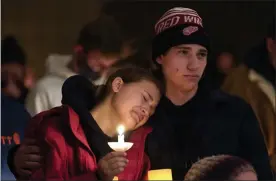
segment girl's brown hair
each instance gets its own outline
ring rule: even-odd
[[[102,101],[110,94],[112,87],[112,83],[115,78],[118,77],[122,78],[125,84],[142,81],[142,80],[146,80],[151,82],[154,83],[159,90],[161,95],[162,94],[164,93],[164,85],[160,81],[156,79],[152,72],[146,69],[138,67],[131,65],[125,65],[127,66],[119,67],[114,67],[109,73],[109,75],[105,85],[101,86],[97,89],[96,94],[97,102],[101,102]]]
[[[204,158],[193,164],[191,168],[186,175],[184,180],[194,181],[197,180],[232,180],[241,173],[244,172],[252,172],[256,173],[252,165],[246,161],[240,158],[235,156],[225,155],[219,155],[217,156],[213,156]]]

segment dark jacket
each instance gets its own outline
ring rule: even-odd
[[[183,179],[185,174],[192,164],[202,157],[220,154],[227,154],[241,157],[253,164],[260,180],[272,180],[272,175],[268,155],[262,134],[259,127],[258,122],[250,106],[240,99],[226,94],[220,91],[215,91],[211,92],[205,91],[202,87],[198,92],[189,102],[182,106],[175,106],[165,97],[163,97],[154,115],[149,123],[153,128],[153,132],[148,136],[147,143],[147,152],[151,161],[152,169],[165,168],[172,168],[173,174],[173,178],[178,180]]]
[[[31,121],[26,130],[26,137],[36,139],[43,153],[45,161],[41,168],[33,173],[30,179],[35,180],[98,180],[96,172],[97,172],[97,159],[91,147],[78,115],[71,107],[63,105],[63,106],[54,108],[48,111],[43,112],[35,116]],[[146,136],[152,129],[143,127],[136,130],[130,136],[129,141],[134,143],[134,147],[127,151],[127,158],[129,161],[128,165],[122,173],[118,175],[119,180],[140,180],[145,179],[150,166],[148,157],[144,153],[144,147]]]
[[[29,114],[24,107],[24,105],[18,102],[12,98],[8,97],[3,94],[1,94],[1,179],[4,180],[13,180],[15,179],[13,174],[8,167],[7,163],[8,155],[9,150],[16,145],[18,145],[22,142],[24,135],[24,130],[30,118]]]

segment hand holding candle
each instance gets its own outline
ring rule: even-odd
[[[101,180],[106,181],[110,181],[114,179],[114,177],[123,172],[128,163],[128,161],[126,157],[126,153],[124,152],[111,152],[99,160],[97,172]]]

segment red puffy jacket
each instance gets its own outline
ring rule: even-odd
[[[95,155],[90,148],[76,112],[68,106],[61,106],[41,113],[35,116],[30,122],[25,133],[25,137],[36,139],[42,151],[44,158],[44,163],[41,168],[33,173],[30,180],[99,180],[96,176],[97,166]],[[147,178],[147,173],[150,167],[149,158],[144,152],[144,148],[146,137],[151,131],[151,128],[145,127],[141,127],[133,132],[129,141],[134,143],[133,147],[127,151],[127,158],[129,161],[128,165],[122,173],[118,175],[118,180],[143,180]]]

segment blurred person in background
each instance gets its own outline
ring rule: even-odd
[[[122,48],[124,44],[127,46],[129,42],[124,42],[123,39],[122,31],[117,22],[110,16],[103,14],[94,21],[84,26],[80,32],[77,43],[72,56],[62,55],[50,55],[46,61],[47,72],[45,76],[40,79],[29,95],[27,101],[27,108],[32,116],[41,112],[61,105],[61,89],[62,85],[67,78],[73,75],[79,74],[83,75],[92,81],[96,85],[101,85],[104,81],[104,76],[107,70],[123,56],[127,56],[131,51],[126,48]]]
[[[135,65],[133,66],[144,68],[149,70],[150,69],[154,66],[151,60],[152,57],[151,52],[151,39],[147,38],[141,38],[138,36],[140,38],[136,38],[140,40],[136,40],[132,46],[131,53],[128,53],[127,56],[120,61],[115,64],[114,63],[114,68],[116,68],[127,65]]]
[[[236,63],[234,55],[232,53],[226,51],[219,53],[219,55],[217,57],[216,62],[216,66],[219,72],[225,75],[229,74],[233,69],[235,66],[236,68]]]
[[[35,77],[33,72],[31,68],[26,66],[26,55],[22,47],[18,43],[16,39],[12,36],[7,36],[2,40],[1,47],[1,90],[3,94],[11,98],[12,98],[21,103],[24,104],[27,95],[29,91],[33,86],[35,82]]]
[[[215,69],[213,73],[212,71],[213,78],[210,83],[214,85],[215,87],[213,88],[219,89],[223,83],[227,75],[236,67],[238,63],[234,55],[234,54],[229,51],[222,51],[218,53],[218,54],[215,61]]]
[[[258,180],[257,177],[256,172],[252,165],[246,161],[238,157],[229,155],[218,155],[214,156],[206,157],[194,163],[186,175],[184,180],[191,181],[196,181],[203,180],[207,181],[232,180],[249,180],[253,181],[254,180]]]
[[[24,107],[24,99],[28,92],[28,90],[32,85],[34,80],[32,76],[26,77],[27,72],[26,61],[26,57],[24,52],[17,42],[15,38],[11,36],[7,36],[2,40],[1,49],[1,102],[1,180],[15,180],[14,176],[9,169],[7,163],[7,158],[9,149],[15,145],[20,144],[23,138],[24,134],[24,130],[30,117],[30,116]]]
[[[276,95],[276,53],[275,26],[275,18],[271,24],[267,35],[265,39],[258,45],[252,48],[248,53],[245,58],[244,63],[237,67],[225,80],[221,88],[225,91],[233,95],[238,96],[242,98],[251,105],[258,120],[263,133],[273,169],[276,173],[276,105],[275,101]]]

